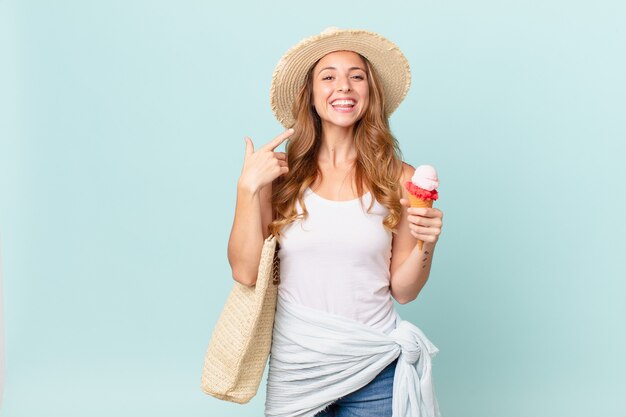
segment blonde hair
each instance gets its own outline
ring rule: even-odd
[[[394,233],[401,216],[401,206],[399,200],[401,196],[400,179],[402,172],[402,155],[397,141],[390,131],[385,111],[384,95],[381,84],[373,68],[367,59],[359,54],[364,61],[369,88],[369,104],[363,117],[354,125],[354,138],[357,156],[355,164],[355,176],[358,194],[363,195],[363,183],[367,186],[372,196],[390,211],[383,221],[384,227]],[[299,218],[296,208],[296,202],[300,203],[303,212],[301,218],[305,219],[309,215],[303,200],[304,191],[322,174],[317,163],[321,143],[322,131],[321,119],[313,107],[313,71],[317,62],[308,71],[305,82],[297,95],[292,111],[295,119],[294,128],[295,132],[287,143],[286,150],[289,166],[289,172],[277,178],[272,185],[272,194],[273,220],[268,226],[270,233],[279,236],[281,229]],[[367,211],[373,207],[373,198]]]

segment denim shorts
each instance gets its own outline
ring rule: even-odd
[[[314,416],[316,417],[392,417],[392,403],[393,383],[397,359],[396,359],[383,370],[369,383],[365,386],[337,400],[324,410]]]

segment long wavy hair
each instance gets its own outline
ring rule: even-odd
[[[364,115],[354,126],[354,139],[357,155],[355,163],[355,176],[358,195],[363,195],[363,183],[367,186],[372,196],[381,204],[388,208],[389,213],[383,220],[384,227],[394,233],[401,216],[401,205],[399,201],[401,197],[400,180],[402,173],[402,155],[397,141],[390,131],[388,119],[385,115],[385,104],[382,86],[373,68],[367,59],[359,54],[364,61],[369,88],[369,104]],[[292,109],[295,120],[293,127],[295,131],[291,138],[287,141],[286,150],[289,166],[289,171],[272,182],[272,194],[273,220],[268,226],[270,233],[279,236],[282,228],[300,218],[305,219],[308,215],[303,196],[305,190],[322,174],[317,162],[322,139],[322,122],[313,105],[313,70],[318,62],[312,65],[307,74],[306,81],[297,96]],[[296,202],[300,203],[303,212],[299,217],[296,208]],[[374,202],[373,198],[367,212],[372,208]]]

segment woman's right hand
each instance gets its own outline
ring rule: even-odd
[[[245,137],[246,147],[243,167],[239,183],[255,193],[278,177],[288,172],[287,154],[283,152],[274,152],[274,149],[277,147],[294,133],[294,129],[288,129],[260,148],[255,153],[253,142],[249,137]]]

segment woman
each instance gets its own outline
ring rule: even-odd
[[[281,277],[271,353],[265,414],[269,416],[439,416],[439,411],[431,379],[430,359],[438,350],[418,328],[398,317],[391,298],[403,304],[415,299],[428,279],[433,254],[442,226],[442,212],[434,208],[411,208],[403,184],[411,178],[415,169],[401,160],[399,146],[389,130],[388,118],[405,96],[410,84],[410,71],[405,57],[393,43],[371,31],[330,29],[298,43],[285,54],[275,69],[270,100],[277,119],[289,129],[255,151],[251,138],[246,138],[244,165],[238,184],[237,205],[227,252],[235,281],[254,286],[263,240],[271,233],[278,237]],[[287,139],[286,154],[274,150]],[[417,240],[425,242],[420,251]]]

